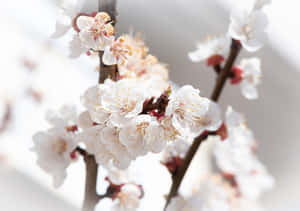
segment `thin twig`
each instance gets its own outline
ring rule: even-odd
[[[208,135],[207,134],[203,134],[195,138],[193,143],[186,155],[184,159],[183,163],[179,168],[177,172],[173,177],[172,179],[173,181],[170,192],[167,198],[165,207],[165,211],[172,198],[178,194],[178,190],[180,186],[188,168],[193,158],[202,142],[206,139]],[[226,63],[224,67],[220,72],[217,79],[213,92],[211,96],[211,100],[217,102],[224,87],[226,81],[229,76],[234,63],[241,49],[241,45],[237,42],[239,41],[232,40],[230,54]]]

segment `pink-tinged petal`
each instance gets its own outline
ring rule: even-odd
[[[82,15],[83,16],[79,16],[77,19],[76,24],[79,29],[79,30],[88,29],[94,24],[94,18],[88,16]]]

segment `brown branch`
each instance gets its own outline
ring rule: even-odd
[[[94,156],[88,154],[80,148],[77,149],[79,153],[84,155],[84,159],[86,166],[86,176],[85,191],[83,207],[82,211],[93,211],[96,205],[104,196],[98,195],[96,190],[98,171],[98,164],[97,164]],[[118,70],[117,65],[108,66],[103,64],[102,59],[103,55],[103,51],[99,51],[99,60],[100,64],[98,84],[104,83],[105,79],[110,78],[113,80],[118,80]],[[99,11],[103,11],[108,13],[111,17],[114,25],[116,21],[116,0],[99,0]]]
[[[109,78],[114,81],[117,81],[118,79],[118,66],[116,64],[114,65],[109,66],[104,64],[102,61],[103,53],[103,51],[99,51],[99,64],[100,62],[99,76],[98,83],[100,84],[104,83],[104,81],[108,78]]]
[[[178,190],[187,171],[193,158],[202,142],[207,138],[208,134],[201,134],[201,135],[195,138],[193,143],[186,155],[184,159],[183,163],[179,168],[175,175],[174,174],[172,178],[173,182],[169,194],[166,201],[165,209],[165,211],[172,198],[178,194]],[[226,81],[229,76],[234,63],[241,49],[241,46],[238,41],[232,40],[230,54],[226,63],[224,67],[220,72],[217,79],[213,92],[211,96],[211,100],[217,102],[224,87]]]
[[[103,55],[103,51],[99,51],[99,61],[100,67],[99,71],[100,71],[98,82],[100,83],[104,83],[105,79],[109,78],[115,81],[119,80],[118,79],[118,67],[117,65],[113,65],[109,66],[104,64],[102,60]],[[99,0],[99,12],[102,11],[106,12],[110,15],[112,22],[112,23],[114,26],[117,20],[117,15],[116,6],[117,0]]]
[[[96,162],[95,157],[92,155],[87,155],[87,153],[84,157],[84,159],[86,167],[86,173],[85,192],[85,196],[82,210],[85,211],[93,211],[96,205],[99,201],[99,197],[96,190],[97,180],[98,170],[98,166]]]

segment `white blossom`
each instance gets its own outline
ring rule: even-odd
[[[57,38],[62,36],[72,27],[73,21],[80,12],[83,5],[84,0],[59,0],[58,10],[56,24],[56,30],[52,36],[53,38]]]
[[[229,54],[231,40],[229,36],[223,36],[221,37],[215,37],[207,39],[205,42],[202,42],[197,45],[197,50],[194,51],[189,53],[188,55],[191,61],[194,62],[200,62],[205,60],[212,56],[216,55],[220,55],[224,57],[225,57]]]
[[[168,206],[166,211],[184,211],[184,209],[186,205],[187,202],[186,201],[182,196],[178,195],[178,196],[172,198],[172,199],[169,205]]]
[[[174,157],[177,157],[184,158],[184,157],[188,150],[190,146],[190,144],[189,142],[185,140],[180,140],[180,139],[173,142],[166,147],[163,154],[163,162],[167,162],[169,160]]]
[[[38,132],[33,136],[34,146],[32,150],[36,152],[38,157],[37,159],[37,163],[43,170],[52,175],[53,179],[53,183],[56,188],[62,185],[66,176],[66,168],[70,165],[72,161],[71,154],[75,148],[77,143],[74,140],[74,134],[66,131],[64,128],[58,128],[54,127],[44,132]]]
[[[131,79],[125,79],[115,82],[108,80],[105,81],[104,85],[100,85],[100,90],[102,90],[101,97],[103,109],[111,114],[111,120],[114,125],[119,126],[126,124],[129,120],[141,113],[143,108],[143,104],[146,99],[145,92],[145,88],[142,84],[135,80]]]
[[[85,111],[81,113],[78,118],[78,126],[83,129],[89,128],[94,126],[94,122],[92,120],[90,115],[88,111]]]
[[[199,96],[199,89],[194,89],[191,85],[187,85],[182,87],[176,92],[171,94],[169,103],[166,110],[166,116],[172,116],[173,126],[183,133],[188,133],[196,136],[200,134],[205,130],[217,130],[221,124],[221,120],[219,107],[208,99],[203,97]]]
[[[95,17],[85,16],[83,15],[78,17],[76,22],[77,26],[80,30],[78,36],[82,43],[86,48],[96,50],[94,51],[104,50],[107,45],[108,47],[114,38],[114,27],[109,22],[111,19],[109,15],[107,13],[103,12],[99,12]]]
[[[226,114],[226,123],[228,130],[228,138],[225,140],[216,144],[215,154],[216,160],[218,166],[224,173],[228,174],[233,175],[238,185],[239,190],[245,198],[255,199],[259,197],[261,193],[269,189],[273,186],[274,181],[265,168],[257,158],[253,150],[256,146],[255,140],[251,130],[246,127],[245,120],[242,115],[236,112],[230,107],[229,107]]]
[[[171,202],[167,209],[167,211],[231,211],[231,191],[227,189],[223,182],[222,184],[219,177],[213,177],[204,180],[197,189],[197,191],[193,193],[190,197],[184,198],[181,196],[174,197]]]
[[[121,191],[118,194],[116,199],[116,203],[114,205],[112,209],[114,211],[134,211],[138,209],[140,202],[140,198],[141,198],[143,194],[141,188],[138,186],[134,184],[129,184],[126,184],[121,187]]]
[[[53,176],[53,182],[55,187],[59,187],[63,182],[66,176],[66,169],[70,164],[70,163],[77,158],[71,154],[75,148],[77,143],[76,139],[77,123],[77,115],[76,108],[73,106],[65,105],[60,108],[59,111],[49,110],[46,115],[46,119],[52,127],[46,131],[42,131],[35,134],[33,137],[34,146],[32,150],[36,152],[38,156],[37,162],[40,167],[47,172]]]
[[[242,8],[244,9],[234,10],[231,16],[231,21],[228,32],[230,36],[234,39],[239,40],[244,48],[248,51],[253,52],[259,50],[263,45],[263,43],[267,36],[266,32],[266,28],[268,24],[268,20],[267,16],[264,11],[260,10],[253,10],[250,8]]]
[[[103,88],[106,87],[106,84],[103,85],[98,85],[91,87],[86,90],[84,94],[81,98],[81,101],[84,106],[88,111],[90,115],[91,120],[99,124],[103,124],[108,120],[110,113],[103,108],[102,101],[102,96],[104,91],[110,91],[106,89]],[[106,83],[110,83],[108,80]]]
[[[126,183],[130,183],[130,173],[128,169],[122,170],[119,169],[112,165],[106,170],[108,170],[107,177],[112,184],[117,185],[121,185]]]
[[[130,121],[130,123],[123,127],[120,131],[120,139],[121,143],[125,145],[132,154],[137,155],[141,155],[145,154],[150,151],[156,153],[161,152],[164,147],[166,146],[167,142],[164,138],[164,133],[163,129],[159,124],[155,118],[148,115],[140,115]]]
[[[77,111],[75,106],[67,105],[63,105],[58,111],[54,110],[48,110],[46,114],[46,119],[50,125],[51,125],[58,128],[63,128],[68,129],[68,127],[73,126],[77,124]]]
[[[261,76],[262,76],[261,69],[261,63],[259,58],[251,58],[249,59],[243,59],[240,64],[239,66],[242,70],[242,74],[241,89],[243,95],[248,99],[257,99],[258,97],[258,93],[256,87],[260,82]]]
[[[118,39],[113,40],[110,46],[106,46],[104,51],[103,58],[102,60],[104,64],[109,65],[119,64],[123,65],[126,64],[128,57],[132,56],[132,49],[131,45],[126,42],[125,38],[121,36],[122,37],[116,38]]]

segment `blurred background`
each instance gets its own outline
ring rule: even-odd
[[[0,207],[8,211],[23,210],[37,211],[42,210],[79,210],[82,202],[84,181],[84,168],[81,162],[70,167],[68,177],[63,187],[58,190],[51,187],[51,178],[35,164],[35,155],[30,150],[32,143],[31,137],[36,131],[47,127],[44,117],[45,111],[50,108],[54,109],[65,103],[79,103],[79,98],[85,88],[97,82],[96,67],[98,60],[82,56],[78,59],[72,60],[68,58],[68,35],[56,41],[49,38],[54,31],[55,25],[56,9],[54,0],[16,0],[2,2],[0,9],[0,23],[1,29],[0,38],[1,54],[0,67],[0,118],[2,118],[0,129]],[[244,52],[240,57],[259,56],[262,60],[263,82],[259,87],[260,98],[255,101],[247,101],[241,96],[239,88],[227,85],[220,101],[224,109],[229,105],[246,114],[249,127],[254,131],[259,144],[259,156],[276,180],[276,188],[265,195],[262,202],[267,209],[273,211],[300,210],[300,168],[299,164],[300,138],[299,130],[300,86],[300,21],[300,2],[293,0],[273,0],[273,4],[266,9],[270,18],[269,39],[264,48],[253,55]],[[214,73],[203,65],[190,62],[187,56],[188,52],[195,49],[196,43],[209,35],[221,35],[227,31],[230,8],[237,0],[162,0],[118,0],[119,19],[117,27],[119,33],[127,32],[131,29],[142,32],[152,54],[156,55],[161,61],[169,65],[171,80],[180,85],[191,84],[200,89],[203,96],[209,96],[215,79]],[[154,174],[144,172],[137,174],[150,186],[156,186]],[[156,189],[167,190],[169,184],[168,177],[156,176],[162,185]],[[152,172],[163,168],[142,158],[137,163],[147,162]],[[89,0],[90,4],[87,9],[92,11],[97,9],[97,0]],[[163,204],[162,196],[153,194],[153,199]],[[200,154],[196,161],[203,161]]]

